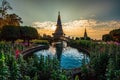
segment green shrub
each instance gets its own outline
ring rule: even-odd
[[[41,44],[45,45],[49,45],[49,42],[46,40],[32,40],[31,43],[32,41],[33,45],[37,45]]]

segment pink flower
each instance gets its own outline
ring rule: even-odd
[[[18,49],[15,51],[15,55],[17,59],[20,53],[20,51]]]
[[[116,42],[114,42],[114,44],[119,45],[120,45],[120,43]]]

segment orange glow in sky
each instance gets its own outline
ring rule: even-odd
[[[112,21],[102,22],[95,20],[90,19],[92,20],[75,20],[70,22],[64,23],[62,23],[63,30],[66,35],[66,36],[77,37],[83,37],[85,29],[85,28],[87,29],[87,33],[89,37],[93,39],[98,39],[96,40],[101,39],[102,39],[102,35],[107,34],[111,31],[111,30],[120,28],[120,22],[118,21]],[[47,21],[45,22],[35,22],[33,23],[33,27],[36,27],[40,35],[41,35],[45,34],[50,35],[52,36],[52,32],[53,34],[56,28],[56,22],[53,22]]]

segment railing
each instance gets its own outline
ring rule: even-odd
[[[25,58],[25,59],[29,57],[33,56],[34,52],[39,51],[44,49],[48,49],[49,47],[50,46],[40,45],[35,47],[29,48],[21,52],[22,55],[23,53],[23,58]]]

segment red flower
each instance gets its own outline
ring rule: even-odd
[[[20,51],[18,49],[15,51],[15,55],[17,59],[20,53]]]

